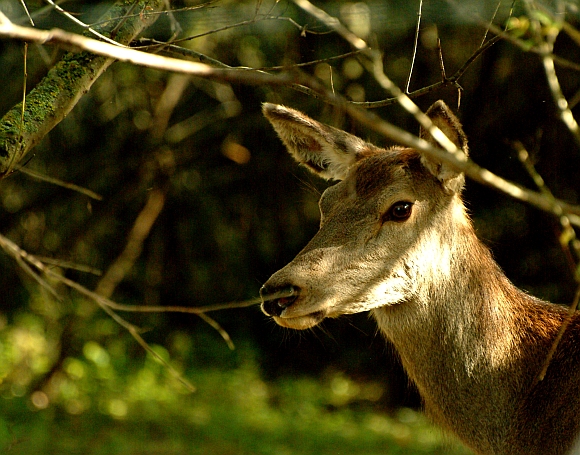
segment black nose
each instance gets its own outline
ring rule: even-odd
[[[262,311],[269,316],[280,316],[283,310],[293,304],[299,294],[299,288],[291,285],[272,287],[264,285],[260,290],[260,294],[262,298]]]

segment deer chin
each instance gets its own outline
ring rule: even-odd
[[[273,316],[274,321],[280,326],[292,329],[299,330],[303,330],[311,328],[319,324],[326,317],[325,312],[321,311],[315,312],[299,316],[284,317],[283,315],[279,316]]]

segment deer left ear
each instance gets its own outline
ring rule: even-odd
[[[459,121],[449,108],[443,101],[439,100],[428,109],[426,113],[434,124],[459,148],[467,155],[468,153],[467,139]],[[464,185],[464,175],[447,164],[436,161],[423,155],[421,159],[423,164],[442,184],[446,190],[457,193],[461,191]],[[421,128],[420,137],[436,147],[441,148],[435,140],[428,131]]]
[[[298,111],[285,106],[263,103],[263,113],[273,126],[289,152],[296,161],[324,179],[344,180],[351,165],[363,157],[376,152],[376,147],[349,133],[318,122]]]

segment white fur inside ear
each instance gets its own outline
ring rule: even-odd
[[[353,137],[354,138],[345,138],[345,141],[340,145],[344,145],[344,149],[337,147],[337,143],[323,142],[321,152],[318,156],[322,158],[322,165],[325,170],[319,174],[326,179],[343,180],[348,173],[349,169],[357,160],[359,156],[365,148],[365,144],[363,141]]]
[[[338,129],[320,123],[300,112],[283,106],[266,103],[262,106],[264,114],[271,123],[288,150],[295,160],[320,176],[327,179],[341,180],[345,178],[351,165],[358,160],[364,151],[374,147],[357,137]]]

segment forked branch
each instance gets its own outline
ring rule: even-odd
[[[140,334],[139,328],[130,323],[117,314],[114,310],[134,312],[178,312],[196,314],[217,330],[227,343],[229,347],[234,348],[229,336],[219,325],[205,314],[207,312],[225,309],[246,307],[260,303],[261,299],[257,298],[241,302],[235,302],[205,307],[156,307],[124,305],[119,304],[104,296],[99,294],[64,276],[50,267],[37,257],[26,252],[13,242],[4,236],[0,234],[0,247],[21,266],[23,270],[56,298],[61,299],[54,288],[44,277],[50,278],[51,281],[61,283],[77,292],[95,303],[114,320],[129,332],[134,339],[150,354],[170,371],[170,373],[190,391],[195,391],[195,387],[188,381],[164,359],[153,350]]]

